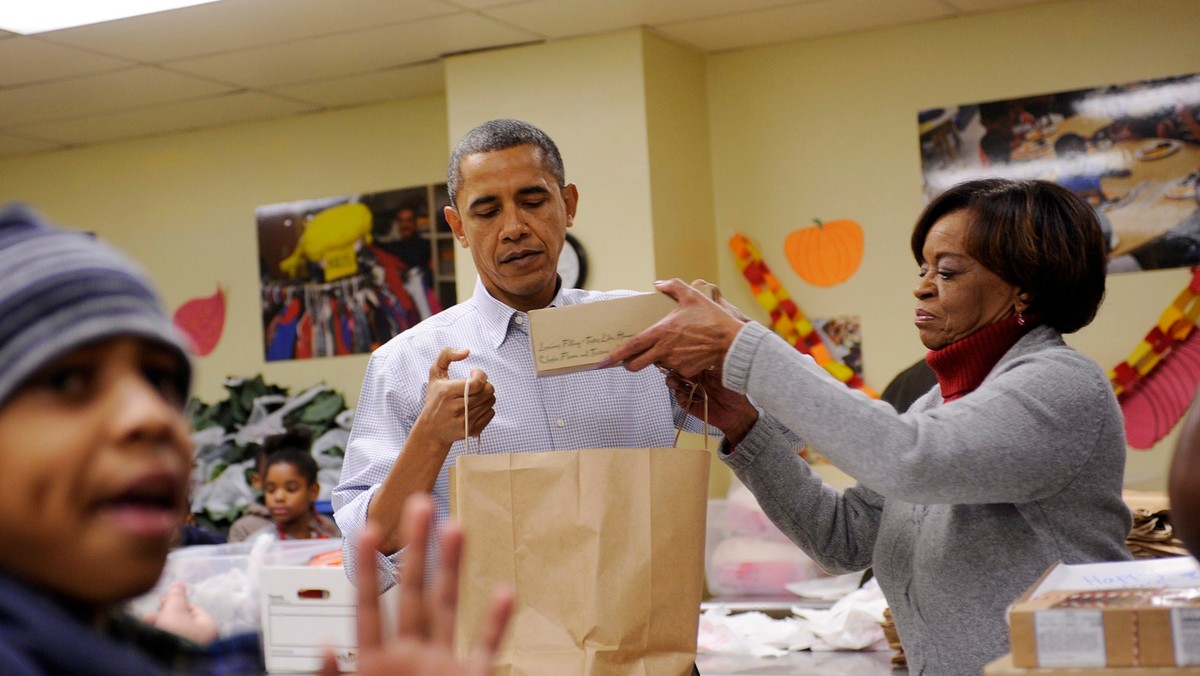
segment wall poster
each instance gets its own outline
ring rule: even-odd
[[[445,183],[362,194],[310,199],[262,206],[256,209],[260,272],[264,357],[269,361],[286,360],[368,353],[395,335],[456,302],[454,259],[455,241],[443,215],[443,207],[449,203]]]
[[[926,200],[930,199],[957,182],[983,176],[1050,179],[1082,195],[1099,212],[1110,250],[1109,272],[1194,266],[1200,263],[1200,73],[1182,76],[924,110],[917,114]]]

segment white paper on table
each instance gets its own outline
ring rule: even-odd
[[[882,629],[887,602],[875,578],[838,601],[828,610],[822,610],[794,607],[792,612],[809,622],[810,629],[817,639],[811,649],[815,651],[824,650],[856,650],[869,649],[879,643],[886,645],[886,638]]]
[[[816,651],[877,649],[886,648],[886,639],[881,628],[886,601],[874,579],[859,589],[850,593],[826,611],[793,607],[791,612],[798,617],[775,619],[760,612],[731,613],[729,608],[717,605],[703,612],[700,619],[697,651],[704,654],[770,656],[780,656],[787,652],[810,649]]]

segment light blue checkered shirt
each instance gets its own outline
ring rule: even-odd
[[[684,419],[657,369],[650,368],[634,374],[619,367],[548,377],[535,376],[527,315],[493,299],[478,279],[473,297],[426,320],[390,340],[372,354],[364,378],[339,484],[331,493],[335,517],[344,537],[344,558],[349,576],[354,579],[354,541],[365,524],[368,504],[391,469],[423,405],[429,369],[443,347],[470,348],[470,357],[450,366],[450,378],[466,378],[471,368],[483,369],[496,390],[495,417],[482,433],[480,449],[472,439],[472,451],[488,454],[595,448],[666,447],[674,446],[676,421]],[[434,485],[435,529],[448,518],[448,469],[466,449],[462,441],[454,443]],[[562,288],[550,305],[565,306],[632,295],[633,291],[601,292]],[[404,552],[378,557],[381,586],[390,586]],[[430,544],[429,572],[437,562],[437,548]]]

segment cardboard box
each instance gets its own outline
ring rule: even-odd
[[[312,673],[320,670],[326,647],[333,649],[340,671],[354,671],[357,663],[357,591],[341,567],[289,566],[263,566],[261,574],[261,611],[265,664],[269,673]],[[380,597],[386,633],[395,625],[397,586]]]
[[[556,375],[595,369],[605,356],[623,342],[641,332],[667,315],[676,305],[675,301],[666,295],[655,292],[596,302],[529,311],[531,340],[536,373],[540,376]]]
[[[1073,565],[1056,564],[1008,608],[1013,665],[1018,668],[1071,668],[1200,666],[1200,565],[1190,556],[1135,561]]]

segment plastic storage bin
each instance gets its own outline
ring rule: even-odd
[[[153,590],[130,602],[130,610],[139,617],[158,610],[159,602],[168,585],[179,580],[186,584],[189,601],[212,614],[221,637],[247,631],[259,631],[261,623],[259,603],[261,570],[266,565],[305,565],[315,556],[324,552],[341,549],[341,539],[320,539],[289,541],[279,541],[269,536],[260,536],[250,541],[218,545],[201,545],[178,549],[170,553],[163,573]]]
[[[706,578],[709,591],[715,597],[761,596],[790,596],[787,584],[826,575],[818,565],[784,535],[767,517],[752,500],[710,500],[708,504],[706,550]]]

